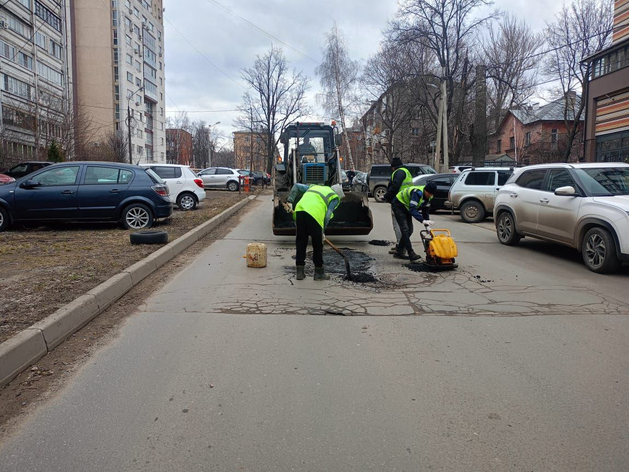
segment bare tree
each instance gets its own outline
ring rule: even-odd
[[[556,21],[547,25],[545,32],[548,44],[553,50],[546,62],[546,72],[549,77],[559,81],[562,94],[565,100],[564,113],[564,122],[566,126],[566,145],[563,157],[564,161],[568,161],[577,135],[581,130],[581,119],[586,103],[584,99],[576,100],[576,94],[584,90],[585,83],[590,71],[589,63],[581,64],[582,60],[607,46],[612,41],[613,19],[613,0],[576,0],[569,6],[565,6],[556,16]]]
[[[316,72],[320,77],[320,82],[323,89],[323,106],[327,113],[339,116],[344,140],[349,161],[350,169],[355,167],[347,130],[347,117],[349,105],[356,102],[356,95],[354,91],[358,78],[359,67],[358,62],[350,59],[344,39],[335,22],[332,30],[326,34],[326,44],[322,63],[316,68]]]
[[[273,47],[263,57],[257,56],[253,68],[242,69],[242,78],[252,90],[245,93],[243,97],[243,103],[240,107],[241,115],[236,121],[238,126],[251,131],[258,130],[263,137],[266,145],[266,171],[271,174],[280,137],[279,133],[283,127],[308,113],[305,94],[308,89],[308,80],[301,72],[289,71],[288,64],[281,49]]]
[[[473,45],[476,30],[481,26],[497,16],[496,12],[487,16],[475,17],[474,14],[479,8],[491,5],[491,0],[401,0],[398,12],[387,33],[391,40],[403,43],[411,42],[420,43],[432,52],[440,68],[439,79],[446,82],[448,119],[453,114],[454,121],[447,119],[453,130],[453,138],[452,146],[455,151],[454,159],[455,163],[463,148],[463,140],[468,126],[463,122],[467,114],[465,109],[469,107],[468,96],[474,85],[470,60],[470,49]]]
[[[507,110],[515,104],[524,103],[534,92],[539,59],[535,54],[543,44],[543,37],[533,33],[524,21],[520,21],[514,16],[506,14],[496,28],[493,24],[489,29],[488,34],[482,45],[482,51],[486,59],[487,76],[489,80],[488,93],[493,130],[497,130],[499,125]]]

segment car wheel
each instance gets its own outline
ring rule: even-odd
[[[137,203],[136,204],[132,204],[125,208],[122,214],[122,223],[125,228],[134,230],[147,228],[153,226],[153,216],[150,209],[146,205]]]
[[[0,207],[0,231],[3,231],[8,228],[10,221],[9,214],[7,210],[2,207]]]
[[[485,210],[483,206],[480,202],[476,201],[469,201],[460,206],[460,213],[461,217],[465,222],[470,223],[477,223],[485,219]]]
[[[237,191],[239,187],[238,183],[234,181],[230,181],[227,185],[227,189],[230,191]]]
[[[380,186],[375,188],[373,192],[373,196],[376,201],[380,203],[385,203],[385,201],[384,197],[386,193],[386,188],[382,186]]]
[[[197,204],[196,198],[192,194],[188,193],[181,193],[177,198],[177,205],[181,210],[185,211],[192,210],[196,208]]]
[[[499,240],[502,244],[510,246],[517,245],[521,238],[516,230],[514,218],[507,210],[499,215],[497,223],[497,235]]]
[[[130,234],[130,244],[168,244],[168,233],[165,231],[153,230],[151,231],[145,231],[135,232]]]
[[[582,254],[586,267],[590,270],[597,273],[608,273],[616,271],[620,267],[621,263],[616,254],[616,249],[614,240],[611,234],[604,228],[596,227],[591,229],[586,233],[582,242]]]

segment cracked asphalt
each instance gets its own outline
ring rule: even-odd
[[[0,447],[0,471],[145,470],[149,471],[320,470],[358,471],[479,470],[625,471],[629,469],[629,396],[629,269],[607,277],[587,272],[578,255],[568,248],[526,239],[517,248],[499,245],[491,221],[467,226],[456,216],[436,215],[436,222],[452,230],[459,249],[459,270],[438,273],[414,272],[387,254],[388,248],[368,244],[369,240],[393,238],[388,205],[371,204],[377,226],[370,236],[331,238],[337,247],[350,249],[358,267],[374,276],[376,282],[361,284],[343,281],[343,270],[333,270],[332,281],[314,283],[310,265],[306,281],[294,280],[292,238],[273,238],[270,229],[271,199],[264,197],[248,207],[239,225],[149,298],[127,322],[114,342],[95,354],[64,390],[30,415]],[[243,258],[247,242],[267,242],[268,268],[248,269]],[[420,250],[418,234],[412,239]],[[326,259],[335,256],[326,248]]]

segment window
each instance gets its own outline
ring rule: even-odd
[[[557,144],[558,130],[556,129],[552,129],[551,132],[551,143],[553,144]]]
[[[129,183],[130,179],[133,174],[131,171],[109,167],[105,167],[89,166],[86,171],[85,184],[106,184]]]
[[[140,18],[138,17],[140,16],[138,8],[134,7],[133,9],[133,13],[136,17]]]
[[[133,57],[129,54],[127,52],[126,56],[126,60],[127,64],[133,65]]]
[[[467,177],[465,181],[465,185],[470,185],[491,186],[495,184],[495,172],[485,172],[479,171],[481,172],[470,172]]]
[[[142,87],[142,82],[140,78],[136,77],[135,80],[136,86],[139,87],[137,88]]]
[[[551,169],[549,172],[548,179],[547,183],[545,187],[547,191],[554,192],[558,188],[567,186],[571,186],[577,188],[573,179],[568,171],[564,169]]]
[[[70,167],[57,168],[44,171],[36,177],[36,181],[40,183],[43,186],[64,186],[76,184],[78,174],[80,167],[78,166],[74,166]]]
[[[137,60],[135,62],[135,68],[137,72],[141,72],[141,62]]]
[[[525,146],[529,146],[531,143],[531,134],[530,132],[526,132],[525,137]]]
[[[137,150],[138,154],[142,155],[143,153],[143,147],[138,145],[137,148]]]
[[[541,190],[543,181],[546,174],[546,169],[541,169],[537,170],[526,171],[517,179],[515,183],[519,186],[525,188],[537,190]]]
[[[7,58],[7,59],[12,60],[15,56],[15,48],[0,40],[0,56]]]
[[[412,136],[419,136],[419,128],[415,127],[413,127],[412,130]]]
[[[50,10],[37,0],[35,2],[35,14],[42,19],[56,30],[60,32],[62,31],[61,26],[61,19]]]
[[[31,39],[31,28],[26,25],[16,18],[10,16],[7,18],[8,28],[21,35],[27,38]]]
[[[512,172],[510,171],[498,171],[498,186],[501,186],[505,184],[508,180],[512,174]]]
[[[496,152],[500,153],[501,151],[501,140],[499,140],[501,139],[497,140],[497,147]]]
[[[141,36],[140,28],[136,25],[134,23],[133,28],[133,30],[135,34],[139,37]]]
[[[225,175],[232,175],[233,173],[234,172],[230,169],[224,168],[217,168],[216,173],[216,174]]]
[[[126,35],[125,37],[125,41],[127,45],[131,47],[132,45],[132,38],[130,36]]]
[[[24,53],[20,52],[17,56],[17,63],[22,66],[30,70],[33,70],[33,59],[29,56]]]
[[[141,138],[143,137],[143,133],[141,129],[138,129],[137,132],[137,137]]]
[[[31,99],[31,86],[28,84],[5,74],[1,84],[4,91],[20,96],[24,98]]]
[[[127,72],[127,81],[133,83],[133,74],[129,72]]]
[[[119,81],[119,69],[118,67],[114,67],[114,81],[117,82]]]
[[[30,10],[31,6],[31,0],[17,0],[18,2]]]
[[[163,179],[172,178],[180,178],[182,175],[182,171],[180,167],[171,166],[155,166],[150,168],[156,173]]]
[[[515,149],[515,139],[514,137],[510,137],[509,146],[510,144],[510,149]]]
[[[61,45],[52,40],[50,42],[50,51],[53,56],[59,59],[63,58],[62,57],[62,49]]]

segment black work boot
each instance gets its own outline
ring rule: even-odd
[[[296,279],[299,280],[304,280],[305,278],[305,265],[296,265]]]
[[[328,280],[330,279],[329,275],[325,274],[325,270],[324,267],[315,267],[314,276],[314,280],[317,281]]]
[[[404,251],[399,251],[394,254],[393,253],[393,258],[398,259],[408,260],[409,258]]]
[[[416,253],[413,251],[414,252],[409,252],[409,258],[411,263],[417,263],[421,261],[421,256]]]

